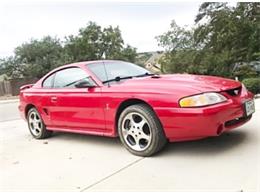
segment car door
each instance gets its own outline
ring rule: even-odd
[[[49,127],[55,126],[60,127],[64,125],[63,121],[62,123],[63,118],[63,114],[57,113],[58,109],[57,108],[56,101],[53,101],[52,97],[54,97],[57,95],[55,89],[53,89],[53,85],[55,74],[56,73],[52,73],[52,74],[45,78],[42,83],[42,87],[40,91],[41,92],[37,94],[38,96],[38,103],[42,109],[41,111],[40,109],[41,115],[41,116],[43,119],[45,124]]]
[[[53,120],[53,126],[60,127],[65,127],[72,130],[99,131],[101,132],[105,130],[104,108],[102,107],[101,94],[101,90],[99,86],[92,87],[78,88],[76,87],[78,82],[82,81],[89,82],[94,82],[89,76],[86,71],[78,67],[70,67],[56,72],[54,79],[53,87],[51,95],[50,100],[54,106],[52,107],[50,115]]]

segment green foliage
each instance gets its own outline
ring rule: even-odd
[[[61,65],[67,62],[69,58],[64,51],[64,50],[59,39],[54,38],[47,36],[39,40],[32,40],[29,42],[21,45],[16,48],[14,53],[14,57],[8,57],[4,59],[0,62],[4,70],[3,72],[8,76],[12,78],[28,77],[32,77],[39,78],[48,72],[52,69]]]
[[[122,59],[134,62],[137,55],[136,53],[136,49],[128,45],[124,49],[124,42],[119,27],[114,28],[111,26],[103,29],[95,23],[91,22],[84,28],[80,28],[78,36],[70,36],[66,38],[67,40],[65,45],[65,49],[67,54],[72,57],[72,61],[83,61],[105,59]]]
[[[5,74],[9,77],[16,78],[20,78],[21,76],[21,72],[22,72],[24,67],[17,64],[20,64],[20,61],[16,58],[11,56],[0,60],[1,74]]]
[[[187,30],[177,25],[175,21],[173,20],[171,23],[170,28],[171,29],[162,35],[156,37],[156,38],[159,42],[159,46],[166,48],[166,51],[175,51],[193,48],[194,47],[193,30]]]
[[[260,60],[260,7],[260,3],[238,3],[236,7],[228,7],[227,3],[216,3],[209,2],[201,4],[195,20],[196,24],[194,29],[190,30],[180,27],[173,21],[171,24],[170,30],[162,35],[157,37],[159,44],[165,48],[166,54],[161,61],[163,67],[166,72],[183,72],[203,74],[224,76],[229,77],[239,76],[242,79],[248,76],[255,76],[255,72],[247,67],[240,70],[233,71],[235,64],[244,62],[245,63]]]
[[[190,73],[194,73],[203,74],[203,69],[193,64],[194,59],[196,55],[196,50],[181,50],[183,51],[179,51],[171,53],[167,53],[162,57],[160,58],[159,63],[160,65],[161,63],[162,70],[163,72],[170,73],[185,73],[183,72]]]
[[[248,78],[253,78],[258,76],[257,72],[250,66],[248,65],[242,65],[239,67],[233,72],[234,76],[238,77],[239,80],[242,80]]]
[[[248,62],[255,60],[259,58],[260,44],[260,18],[258,17],[260,13],[259,3],[238,3],[235,8],[231,7],[227,7],[226,3],[203,3],[200,8],[200,11],[196,18],[196,21],[199,27],[194,31],[195,42],[203,48],[204,52],[212,51],[216,55],[225,55],[225,63],[227,67],[227,70],[231,71],[233,67],[234,63],[243,61]],[[207,22],[201,25],[202,20],[208,18]]]
[[[90,60],[101,59],[103,53],[102,36],[102,28],[95,23],[91,22],[85,28],[81,28],[78,35],[76,36],[71,35],[65,39],[67,39],[65,46],[65,49],[68,54],[68,55],[72,57],[72,61],[83,61]]]
[[[82,61],[106,59],[119,59],[134,62],[137,56],[136,49],[128,45],[124,48],[124,42],[119,27],[114,28],[111,26],[103,29],[95,23],[91,22],[84,28],[81,28],[77,36],[69,35],[64,43],[58,39],[47,36],[39,40],[32,39],[31,41],[23,44],[15,49],[14,57],[10,57],[0,60],[0,71],[7,74],[10,78],[29,77],[34,77],[39,78],[41,77],[51,70],[61,65],[73,62]]]
[[[131,62],[134,62],[132,63],[136,62],[137,53],[136,48],[132,47],[129,45],[127,45],[125,49],[124,47],[120,53],[120,55],[115,59],[123,60]]]
[[[124,41],[121,35],[121,30],[120,32],[118,25],[115,29],[111,26],[107,27],[109,28],[104,28],[102,36],[103,47],[103,51],[102,51],[104,56],[109,59],[116,59],[120,58],[122,53]]]
[[[184,28],[179,27],[174,20],[173,20],[171,24],[170,30],[168,31],[162,35],[155,37],[159,41],[159,45],[165,48],[166,49],[166,53],[159,61],[160,65],[161,63],[161,68],[163,72],[173,73],[188,72],[190,71],[195,72],[199,69],[194,68],[194,63],[197,51],[196,51],[194,43],[193,34],[193,30],[187,30]]]
[[[52,69],[61,65],[66,62],[68,57],[66,57],[59,39],[49,37],[48,35],[47,37],[45,37],[40,40],[31,40],[29,43],[25,43],[15,49],[15,57],[18,61],[17,65],[21,68],[20,72],[22,76],[27,77],[34,77],[39,78],[43,75],[50,71]]]
[[[244,84],[248,90],[255,94],[259,94],[260,92],[260,78],[248,78],[246,79],[245,79],[241,82]]]

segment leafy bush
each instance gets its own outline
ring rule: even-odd
[[[255,94],[256,94],[260,93],[260,78],[246,78],[248,79],[244,79],[242,82],[246,87],[248,90]]]
[[[238,77],[239,80],[242,80],[248,78],[253,78],[257,77],[257,73],[255,69],[247,64],[248,65],[243,65],[237,68],[233,73],[233,75]]]

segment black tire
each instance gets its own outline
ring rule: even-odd
[[[39,113],[36,108],[32,107],[28,112],[27,117],[27,122],[29,130],[32,136],[36,139],[42,139],[50,137],[52,133],[52,131],[47,130],[45,125]],[[35,122],[31,122],[34,121],[33,117],[35,117],[35,121]],[[37,120],[39,122],[36,122],[36,121]],[[38,127],[35,127],[36,126]]]
[[[158,118],[152,109],[148,105],[144,104],[137,104],[128,107],[122,112],[119,118],[118,123],[118,133],[121,141],[125,148],[130,152],[135,155],[145,157],[151,156],[160,151],[164,147],[167,142],[162,126]]]

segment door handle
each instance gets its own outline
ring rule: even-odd
[[[56,96],[52,96],[51,98],[51,102],[57,102],[57,97]]]

